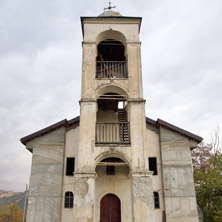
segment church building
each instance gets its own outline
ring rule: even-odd
[[[191,156],[191,149],[195,148],[202,138],[160,119],[153,120],[145,116],[145,101],[143,95],[143,88],[141,64],[141,43],[139,37],[142,18],[122,16],[119,12],[112,11],[110,6],[107,11],[96,17],[81,17],[83,39],[82,46],[83,50],[82,61],[82,82],[80,104],[80,115],[70,120],[63,120],[34,133],[22,138],[21,141],[32,154],[32,161],[27,210],[26,222],[198,222],[198,217]]]

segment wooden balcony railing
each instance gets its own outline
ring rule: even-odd
[[[96,78],[128,78],[127,65],[126,61],[97,61],[96,74]]]
[[[96,143],[99,144],[115,144],[130,143],[130,126],[129,122],[120,122],[116,123],[96,123]]]

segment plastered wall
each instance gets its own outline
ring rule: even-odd
[[[155,219],[156,222],[162,222],[163,215],[163,211],[165,210],[164,198],[163,194],[162,175],[162,167],[161,160],[160,149],[159,134],[158,129],[152,130],[148,128],[147,127],[146,136],[146,149],[145,149],[147,164],[147,169],[148,167],[148,158],[151,157],[156,157],[157,159],[157,170],[158,174],[156,175],[152,175],[152,179],[153,193],[154,191],[159,193],[160,204],[160,208],[158,209],[154,209]]]
[[[37,222],[42,221],[49,222],[53,221],[56,222],[60,222],[61,218],[61,211],[63,175],[63,157],[64,153],[65,137],[65,128],[63,127],[47,134],[41,137],[35,139],[27,143],[27,147],[33,150],[32,167],[31,172],[29,193],[28,200],[27,218],[27,222]]]
[[[185,137],[175,133],[161,126],[160,131],[161,155],[162,159],[163,177],[163,183],[165,196],[166,214],[167,222],[197,222],[198,220],[197,207],[195,193],[193,177],[191,155],[190,151],[190,147],[196,147],[197,143]]]
[[[64,155],[64,161],[63,178],[62,197],[62,202],[61,206],[62,218],[61,222],[73,222],[74,218],[74,215],[73,208],[66,208],[64,207],[65,203],[65,198],[64,200],[65,194],[65,192],[69,191],[73,192],[73,195],[75,193],[74,184],[74,176],[66,176],[66,163],[67,157],[75,157],[75,165],[79,164],[78,163],[77,161],[78,161],[77,157],[78,153],[79,133],[79,127],[75,127],[77,128],[67,130],[66,135],[66,143]]]

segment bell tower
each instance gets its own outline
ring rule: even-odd
[[[81,17],[83,39],[82,46],[83,50],[82,63],[82,87],[80,105],[80,119],[78,156],[77,160],[76,171],[74,175],[75,181],[74,217],[76,221],[105,221],[106,211],[103,207],[104,201],[114,198],[119,199],[121,207],[118,214],[121,220],[116,219],[115,221],[131,221],[142,222],[154,220],[154,210],[152,180],[152,172],[148,171],[148,163],[145,156],[146,121],[145,118],[145,101],[143,97],[142,75],[141,68],[141,43],[139,39],[140,26],[142,17],[126,17],[117,12],[112,11],[109,9],[97,17]],[[79,188],[90,190],[83,198]],[[112,217],[112,212],[108,212],[108,217]],[[82,220],[84,214],[86,218]]]
[[[145,117],[145,102],[143,95],[141,64],[141,44],[139,38],[141,17],[126,17],[117,12],[111,11],[112,8],[110,4],[107,10],[97,17],[81,17],[83,38],[82,47],[82,84],[80,104],[80,117],[76,117],[70,120],[65,119],[43,129],[22,138],[21,141],[33,155],[26,222],[74,222],[164,222],[175,222],[182,221],[197,222],[198,218],[192,166],[191,150],[201,142],[202,138],[167,122],[159,119],[156,121]]]

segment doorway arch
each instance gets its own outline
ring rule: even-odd
[[[112,194],[107,194],[101,199],[100,204],[100,222],[121,222],[121,204],[120,200],[116,195]]]

